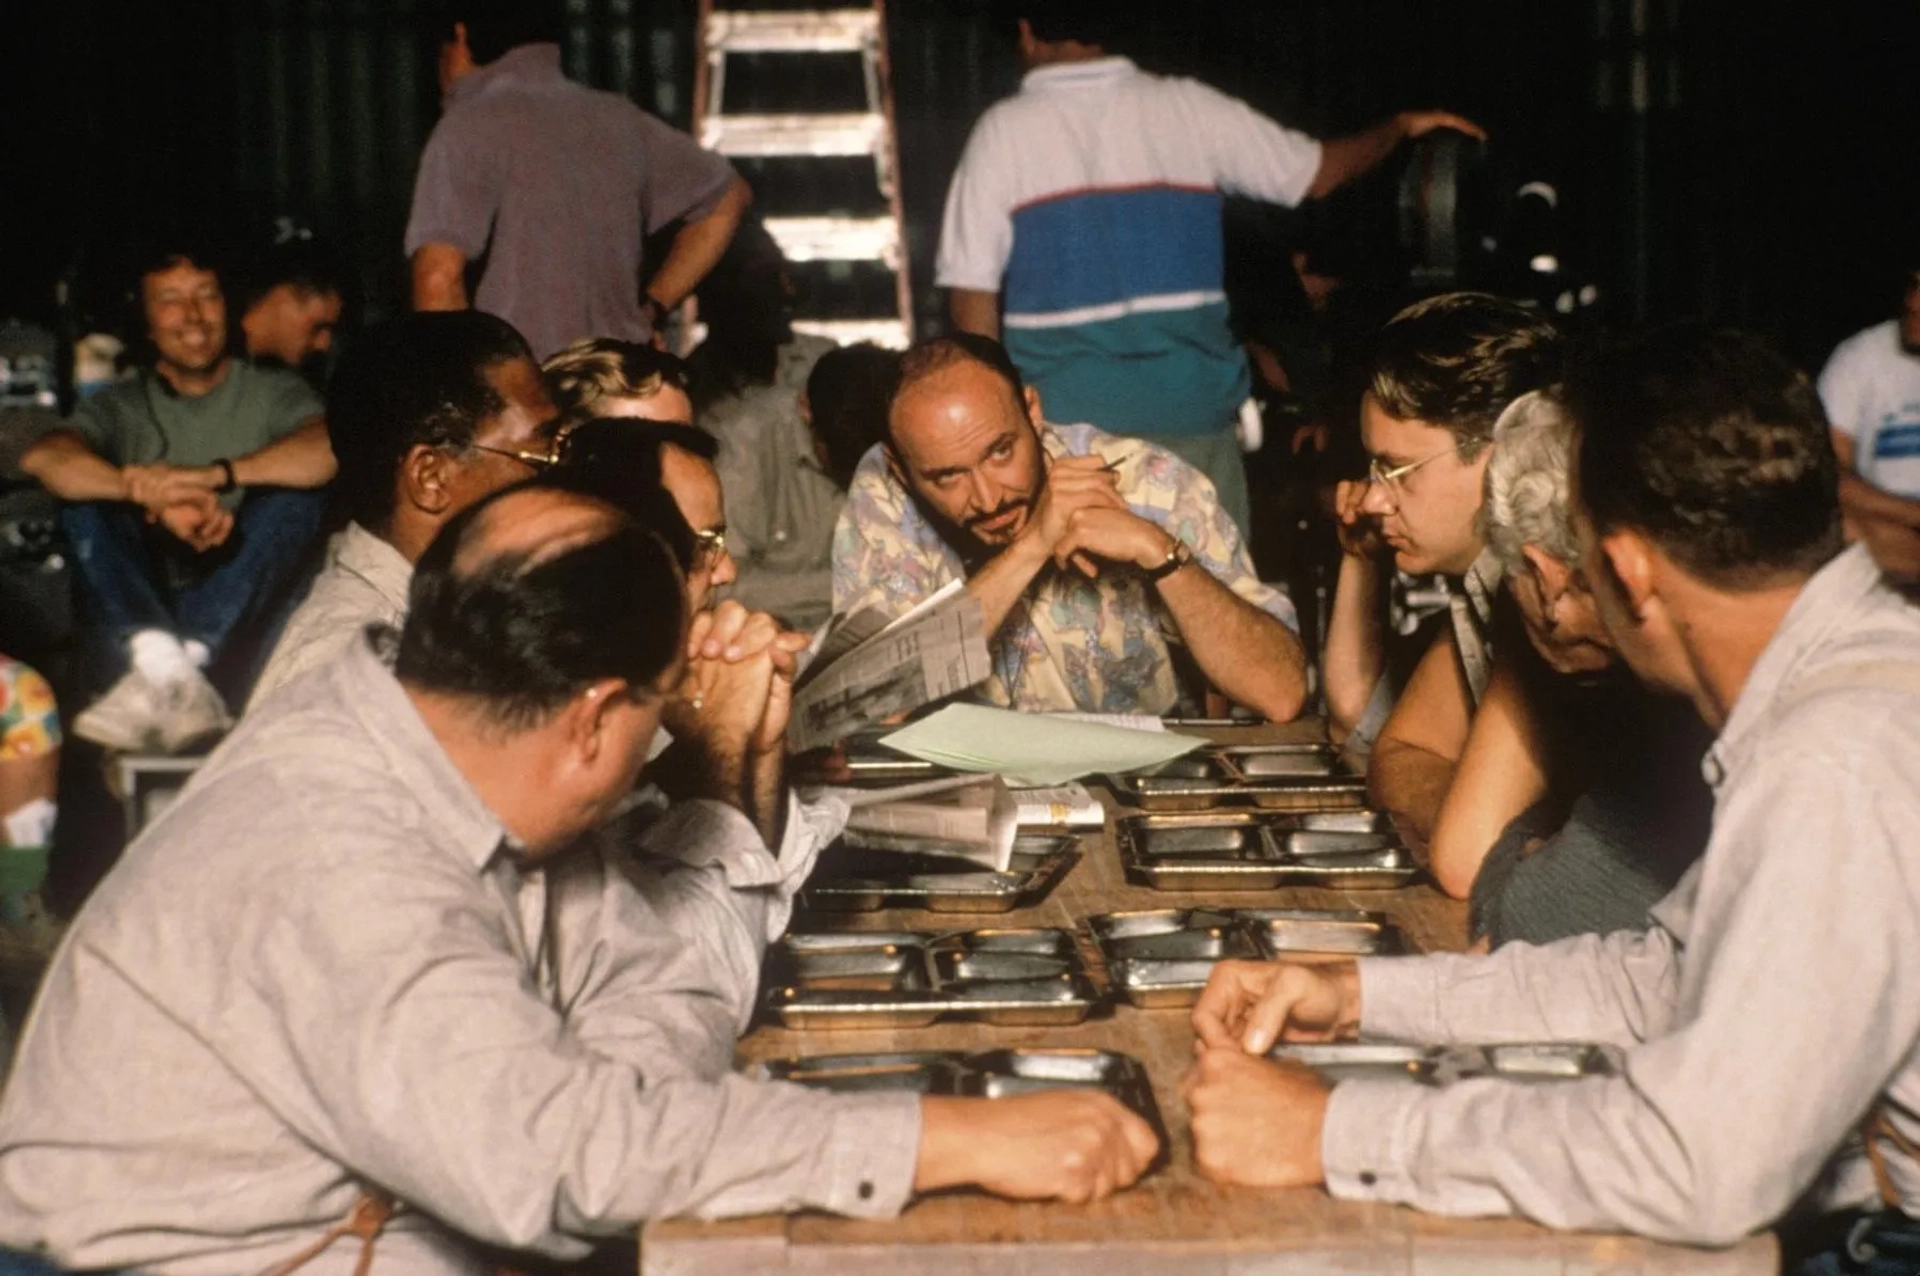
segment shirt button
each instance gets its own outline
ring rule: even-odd
[[[1377,1177],[1375,1173],[1371,1171],[1363,1171],[1358,1176],[1358,1180],[1362,1186],[1370,1188],[1376,1185],[1377,1181]]]
[[[858,1185],[857,1193],[860,1199],[864,1201],[871,1199],[874,1193],[874,1186],[871,1181],[863,1180]]]

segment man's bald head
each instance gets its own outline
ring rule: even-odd
[[[471,576],[499,559],[511,558],[533,567],[613,530],[623,516],[613,505],[591,495],[535,484],[526,484],[503,490],[497,500],[483,502],[457,541],[452,566],[456,575]]]
[[[587,688],[609,679],[622,680],[634,694],[651,690],[677,659],[685,620],[680,572],[664,542],[614,507],[590,495],[524,484],[495,494],[462,512],[445,526],[416,566],[395,670],[403,682],[419,690],[466,699],[502,729],[519,730],[539,725]]]

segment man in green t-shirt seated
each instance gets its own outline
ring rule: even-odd
[[[229,352],[226,302],[212,254],[175,243],[147,258],[136,278],[153,359],[134,376],[82,400],[65,426],[34,443],[20,467],[63,501],[62,525],[74,548],[82,616],[110,689],[74,720],[74,734],[112,749],[178,752],[231,724],[222,695],[202,672],[244,624],[262,619],[284,596],[289,579],[320,528],[323,494],[335,470],[318,395],[294,372],[255,366]]]

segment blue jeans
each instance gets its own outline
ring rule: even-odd
[[[93,659],[108,684],[127,669],[126,639],[141,629],[155,628],[204,643],[216,659],[244,623],[272,623],[274,610],[290,601],[287,587],[321,529],[325,492],[261,487],[249,491],[237,511],[233,531],[223,546],[199,555],[163,530],[147,525],[139,508],[118,501],[64,504],[61,523],[74,552],[79,601]]]
[[[1894,1211],[1875,1214],[1849,1214],[1823,1220],[1814,1231],[1812,1243],[1797,1247],[1800,1252],[1790,1253],[1784,1266],[1785,1276],[1913,1276],[1920,1271],[1920,1221]]]

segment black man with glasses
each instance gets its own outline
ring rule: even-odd
[[[404,617],[413,564],[447,520],[491,493],[533,476],[554,461],[557,409],[526,343],[507,322],[479,311],[406,314],[367,334],[343,360],[330,389],[327,413],[331,443],[339,466],[334,495],[350,520],[329,545],[325,564],[279,637],[253,690],[250,707],[293,678],[346,651],[368,624],[396,624]]]

